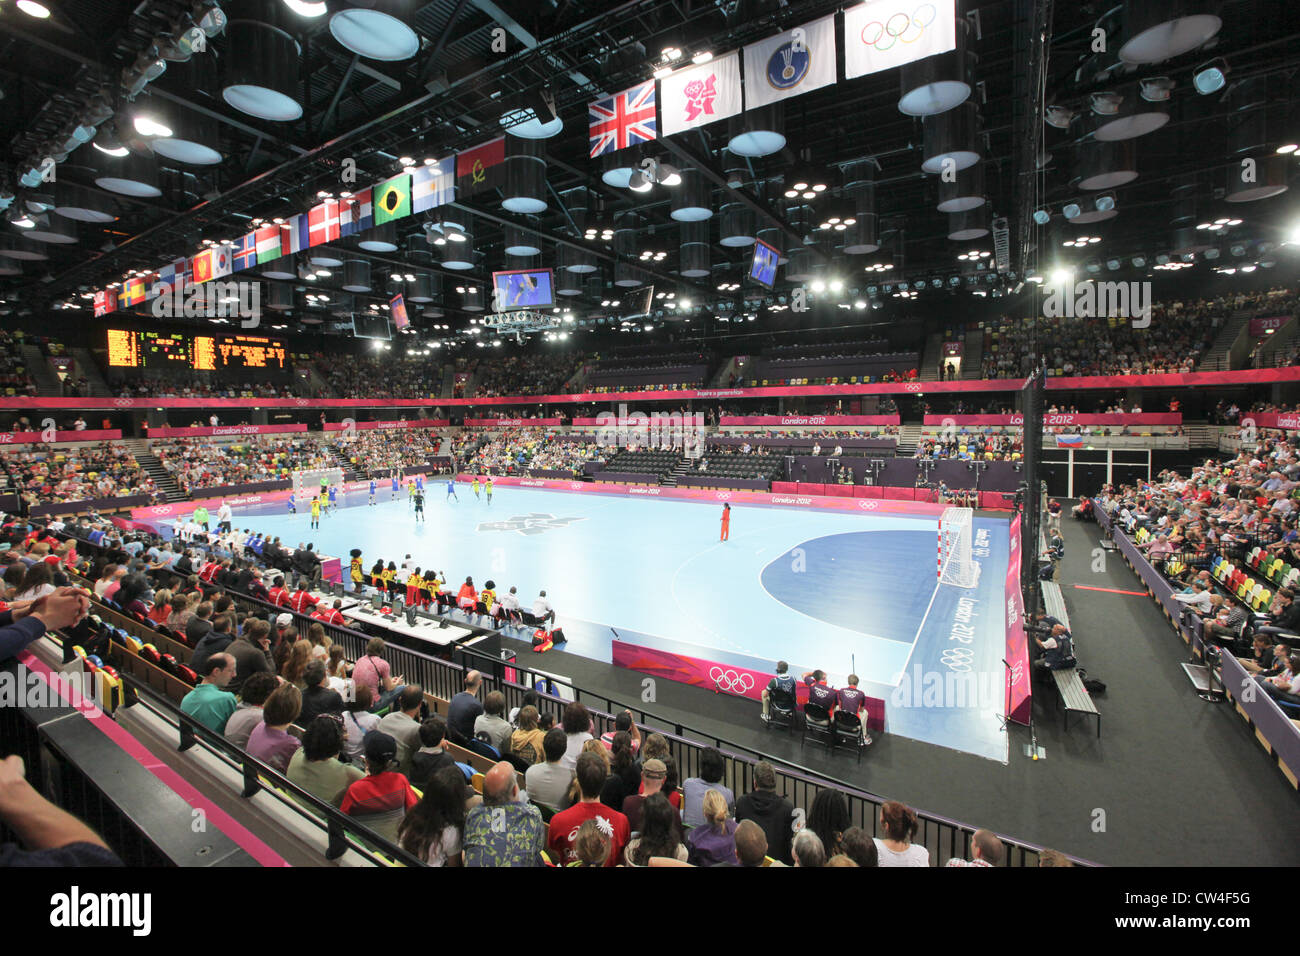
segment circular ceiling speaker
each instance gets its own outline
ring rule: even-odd
[[[48,217],[48,223],[39,224],[30,229],[24,230],[24,237],[37,242],[60,244],[73,244],[77,242],[78,238],[76,225],[73,221],[55,216]]]
[[[389,253],[397,251],[399,247],[395,223],[390,221],[379,225],[370,230],[358,243],[359,248],[372,252]]]
[[[1107,221],[1117,217],[1119,213],[1118,209],[1099,210],[1094,209],[1083,211],[1069,222],[1073,225],[1083,225]]]
[[[167,121],[173,131],[172,137],[155,139],[152,145],[156,154],[180,163],[191,165],[215,165],[220,163],[223,157],[216,147],[219,143],[216,119],[183,108],[167,112]]]
[[[371,291],[371,272],[370,263],[365,260],[346,260],[344,264],[344,276],[341,288],[349,292],[365,293]]]
[[[1229,164],[1226,171],[1227,184],[1224,198],[1229,202],[1237,203],[1258,201],[1276,196],[1287,191],[1287,156],[1274,154],[1246,159]]]
[[[922,171],[932,174],[940,174],[949,168],[959,171],[969,168],[982,159],[978,134],[978,118],[975,104],[968,101],[960,106],[941,114],[924,117],[922,121],[923,131],[923,152]]]
[[[535,141],[507,139],[507,154],[505,160],[505,183],[501,205],[507,211],[526,214],[535,214],[543,212],[549,207],[546,198],[546,161]]]
[[[112,210],[109,200],[79,186],[69,183],[59,182],[56,187],[56,204],[53,211],[63,217],[77,221],[97,223],[113,222],[118,218]]]
[[[1076,160],[1079,188],[1088,191],[1106,190],[1125,185],[1137,179],[1139,174],[1136,159],[1136,144],[1131,140],[1103,142],[1088,140],[1080,147]]]
[[[424,304],[434,301],[437,296],[441,294],[441,277],[426,272],[416,273],[415,282],[409,283],[405,297],[406,301],[418,304]]]
[[[698,169],[686,168],[679,171],[683,181],[671,191],[671,205],[670,218],[680,222],[693,222],[707,220],[713,216],[713,210],[709,207],[710,192],[702,173]]]
[[[49,255],[41,245],[21,237],[6,236],[0,235],[0,257],[22,261],[45,261],[49,259]]]
[[[848,255],[867,255],[878,251],[880,247],[878,232],[878,216],[873,213],[868,214],[858,213],[856,223],[845,230],[843,252]]]
[[[756,238],[756,226],[754,212],[742,203],[729,203],[722,208],[720,219],[720,233],[719,244],[725,247],[738,248],[753,245]]]
[[[1110,93],[1094,95],[1093,135],[1098,142],[1107,142],[1131,139],[1151,133],[1165,126],[1171,120],[1167,102],[1150,102],[1142,98],[1139,83],[1128,83]],[[1099,104],[1104,112],[1098,112]]]
[[[730,137],[726,147],[736,155],[754,158],[775,154],[785,147],[787,139],[782,130],[784,124],[782,104],[778,102],[747,111],[731,120],[729,127]]]
[[[967,242],[980,238],[989,234],[987,209],[983,207],[966,212],[950,214],[948,239],[957,242]]]
[[[290,284],[275,282],[268,285],[267,308],[278,311],[288,311],[294,308],[294,287]]]
[[[95,160],[98,173],[94,181],[97,186],[108,191],[136,198],[157,198],[163,194],[158,186],[158,171],[154,160],[135,153],[122,157],[112,157],[101,153]]]
[[[785,274],[785,278],[793,282],[803,282],[811,280],[815,274],[814,256],[808,249],[798,249],[791,252]]]
[[[329,246],[322,246],[312,249],[308,255],[308,261],[310,265],[328,268],[336,268],[344,265],[344,260],[338,251]]]
[[[1217,4],[1211,0],[1163,0],[1159,3],[1130,0],[1124,6],[1123,35],[1125,39],[1117,53],[1124,63],[1139,64],[1159,63],[1182,55],[1200,47],[1218,34],[1222,27],[1222,20],[1217,14]]]
[[[692,222],[682,227],[679,254],[679,274],[686,278],[702,278],[711,274],[711,259],[709,243],[709,228],[706,223]]]
[[[300,47],[291,35],[269,24],[251,20],[232,20],[227,27],[227,51],[225,84],[222,89],[222,98],[232,107],[248,115],[271,121],[288,122],[298,120],[304,112],[297,98]]]
[[[264,268],[259,270],[263,277],[280,280],[294,280],[298,278],[294,257],[291,253],[269,262]],[[272,286],[273,290],[279,286]]]
[[[526,108],[504,114],[499,121],[510,135],[525,139],[539,140],[553,138],[563,130],[563,122],[558,116],[548,121],[540,121],[534,109]]]
[[[615,264],[613,285],[628,288],[638,287],[643,284],[643,280],[639,273],[631,266],[625,263],[619,262]]]
[[[966,48],[967,22],[958,16],[955,33],[956,45],[953,50],[903,64],[900,73],[900,96],[897,107],[901,113],[911,116],[930,116],[942,114],[959,106],[970,98],[973,88],[974,56],[968,54]],[[915,15],[900,39],[903,43],[910,42],[904,38],[917,21]],[[922,5],[917,11],[928,7],[933,14],[934,6]]]
[[[507,226],[505,230],[505,246],[504,250],[507,255],[530,257],[540,255],[541,249],[532,235],[515,226]]]
[[[360,56],[370,59],[385,61],[399,61],[409,59],[419,53],[420,41],[418,34],[397,17],[375,9],[354,9],[340,10],[332,16],[329,24],[330,32],[341,45]]]
[[[949,178],[940,178],[938,186],[938,211],[944,213],[968,212],[985,204],[983,165],[978,163]]]

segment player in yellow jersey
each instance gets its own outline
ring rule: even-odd
[[[476,499],[480,499],[480,486],[478,477],[476,474],[472,480],[472,485],[471,483],[472,490],[476,497]]]
[[[311,504],[311,529],[319,529],[319,524],[321,513],[321,503],[320,496],[313,496]]]
[[[486,479],[485,486],[487,505],[491,503],[493,491],[493,483],[492,478],[489,474]]]

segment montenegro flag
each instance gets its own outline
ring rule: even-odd
[[[197,285],[211,281],[213,277],[213,263],[214,249],[205,249],[194,256],[192,260],[193,283]]]
[[[377,225],[411,215],[410,174],[404,173],[374,187],[374,221]]]

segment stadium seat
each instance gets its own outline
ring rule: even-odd
[[[834,716],[833,741],[833,747],[838,748],[842,742],[853,749],[856,753],[858,762],[860,762],[862,752],[868,742],[863,737],[863,731],[860,719],[856,714],[852,714],[842,711],[837,711]]]

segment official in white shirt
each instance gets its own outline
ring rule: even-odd
[[[542,590],[533,605],[532,613],[540,625],[554,622],[555,613],[552,606],[546,597],[546,591]]]

